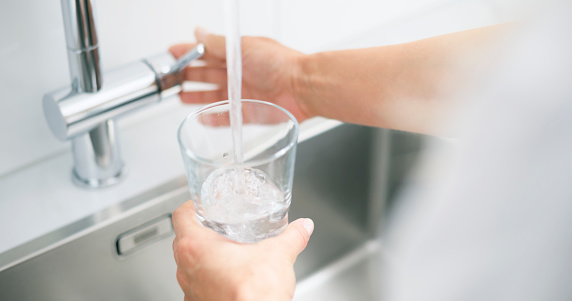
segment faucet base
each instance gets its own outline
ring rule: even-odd
[[[128,168],[124,166],[117,174],[107,178],[103,179],[85,179],[80,177],[74,167],[72,171],[72,180],[75,185],[83,188],[87,188],[91,189],[100,188],[111,186],[118,183],[126,176],[128,172]]]
[[[72,144],[72,153],[74,164],[72,176],[73,182],[81,187],[92,188],[98,188],[112,185],[120,181],[126,174],[125,164],[120,155],[120,148],[118,143],[117,130],[113,120],[108,120],[88,132],[75,137],[71,140]]]

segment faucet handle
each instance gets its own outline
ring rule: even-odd
[[[155,74],[157,83],[159,89],[159,93],[162,99],[180,92],[182,88],[181,86],[184,80],[183,70],[190,62],[199,58],[205,53],[205,45],[201,43],[186,53],[176,61],[170,53],[164,53],[144,60],[145,63],[152,69]]]
[[[203,43],[200,43],[196,45],[197,46],[186,53],[175,62],[172,66],[170,71],[173,72],[179,72],[183,70],[190,62],[199,58],[203,56],[205,52],[205,47]]]

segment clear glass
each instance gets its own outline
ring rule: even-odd
[[[298,122],[288,111],[271,103],[253,100],[242,100],[243,125],[242,130],[242,144],[244,160],[243,164],[235,164],[233,151],[232,132],[230,125],[230,106],[228,101],[218,102],[202,108],[188,116],[179,127],[178,137],[191,195],[199,222],[232,240],[251,243],[280,234],[288,224],[288,211],[291,201],[295,157],[299,128]]]

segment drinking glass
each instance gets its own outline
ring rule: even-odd
[[[181,124],[178,131],[178,138],[191,196],[195,206],[197,219],[203,225],[235,241],[250,243],[281,234],[288,222],[288,210],[291,202],[295,157],[299,128],[298,122],[288,111],[272,103],[254,100],[242,100],[242,150],[244,161],[236,164],[234,157],[232,129],[230,125],[230,106],[229,101],[218,102],[204,107],[189,115]]]

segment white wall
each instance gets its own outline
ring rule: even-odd
[[[69,148],[69,144],[58,141],[53,137],[45,122],[41,105],[42,94],[69,84],[69,79],[63,27],[59,0],[3,0],[0,4],[0,177],[42,161]],[[350,48],[354,46],[372,46],[367,43],[341,43],[374,30],[383,29],[386,34],[377,39],[368,39],[382,43],[390,43],[399,39],[390,39],[391,28],[386,24],[397,24],[406,16],[416,16],[444,5],[469,3],[479,6],[483,11],[476,11],[484,16],[479,24],[493,21],[480,1],[408,0],[242,0],[242,30],[244,34],[270,36],[278,39],[288,45],[307,52],[335,48]],[[221,0],[96,0],[97,20],[103,69],[108,70],[134,60],[163,51],[171,44],[193,40],[192,31],[197,24],[216,32],[223,33],[224,23]],[[418,30],[423,36],[455,30],[463,20],[444,22],[439,30],[427,31],[426,26],[408,28],[413,37]],[[133,126],[162,111],[151,109],[140,117],[121,123],[122,127]],[[438,18],[426,22],[441,22]],[[472,10],[466,14],[476,16]],[[408,39],[401,34],[400,39]]]

